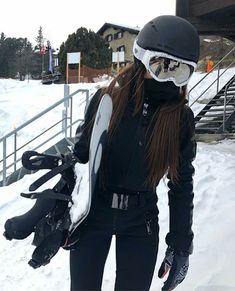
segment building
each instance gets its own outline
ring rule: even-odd
[[[109,44],[110,48],[115,52],[120,51],[120,52],[124,51],[124,64],[126,64],[133,61],[133,56],[132,49],[134,41],[136,37],[140,30],[140,28],[136,27],[136,28],[125,26],[118,25],[113,23],[106,23],[96,32],[99,34],[105,39],[106,39]]]
[[[176,15],[177,15],[186,19],[194,25],[197,29],[200,35],[218,35],[231,40],[235,42],[235,0],[176,0]]]

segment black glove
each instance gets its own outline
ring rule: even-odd
[[[170,291],[176,288],[178,284],[180,284],[185,278],[188,270],[189,264],[189,256],[187,253],[183,253],[174,251],[174,249],[170,247],[168,247],[165,254],[165,257],[162,263],[158,272],[158,276],[159,278],[163,278],[168,272],[169,270],[169,274],[167,279],[164,283],[164,285],[162,289],[162,291]]]

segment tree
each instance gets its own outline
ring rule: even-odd
[[[9,78],[9,77],[13,78],[19,75],[20,79],[24,79],[24,75],[31,73],[34,55],[34,50],[33,52],[32,44],[25,38],[7,38],[2,32],[0,39],[0,77]]]
[[[40,26],[38,31],[38,35],[35,39],[36,43],[34,61],[34,70],[33,75],[40,75],[40,77],[43,73],[48,71],[49,67],[49,48],[51,48],[51,44],[50,40],[46,40],[43,35],[43,30],[41,26]]]
[[[100,35],[90,30],[88,31],[85,27],[81,27],[74,33],[68,36],[66,42],[61,45],[59,53],[60,66],[62,72],[65,72],[66,66],[67,53],[72,52],[81,52],[81,65],[85,65],[90,67],[99,69],[106,68],[111,66],[111,56],[112,52],[107,43]]]
[[[19,74],[20,80],[23,80],[25,76],[26,75],[30,73],[31,73],[32,68],[33,50],[31,43],[26,39],[28,38],[20,38],[16,40],[16,50],[15,55],[13,59],[14,61],[14,65],[12,66],[14,70],[12,71],[20,73]]]
[[[15,77],[15,76],[17,72],[15,68],[16,52],[18,48],[17,38],[6,38],[3,40],[1,40],[0,47],[0,77]]]
[[[0,40],[0,44],[3,43],[6,38],[5,34],[2,32],[1,33]]]
[[[32,75],[37,77],[41,76],[41,75],[44,70],[45,56],[44,58],[45,52],[45,47],[44,45],[45,39],[43,35],[43,30],[41,25],[39,28],[37,37],[35,38],[36,44],[34,54],[33,64],[34,64]]]
[[[35,39],[37,46],[37,47],[39,50],[44,47],[44,42],[45,40],[43,36],[43,30],[41,25],[39,28],[37,37]]]

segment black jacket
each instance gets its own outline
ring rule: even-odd
[[[154,112],[159,109],[157,105],[148,101],[144,103],[143,111],[133,116],[133,104],[130,102],[106,152],[105,175],[105,187],[112,191],[124,191],[128,193],[137,192],[152,191],[144,184],[147,174],[147,168],[145,164],[145,146],[149,136],[150,132],[146,134],[149,123]],[[170,181],[168,182],[169,190],[168,194],[169,198],[170,218],[170,231],[166,237],[167,244],[184,251],[191,252],[193,235],[191,228],[192,222],[193,198],[193,179],[194,169],[192,165],[196,152],[196,145],[194,137],[194,117],[190,108],[185,104],[181,120],[180,146],[179,181],[177,185]],[[100,93],[99,90],[94,96],[91,101],[86,112],[84,123],[77,128],[77,141],[74,148],[74,152],[82,163],[88,162],[89,156],[89,142],[90,136],[88,126],[98,106],[98,100]]]

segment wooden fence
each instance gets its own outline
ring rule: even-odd
[[[94,82],[95,79],[105,75],[111,76],[111,68],[100,69],[96,69],[88,67],[83,65],[80,70],[80,82]],[[79,82],[79,78],[78,69],[69,69],[68,79],[68,83],[77,83]]]

